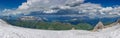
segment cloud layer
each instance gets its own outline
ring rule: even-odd
[[[23,14],[29,14],[30,12],[39,11],[44,11],[46,13],[52,13],[57,12],[57,10],[53,10],[52,8],[56,8],[56,7],[60,9],[74,9],[79,11],[79,13],[84,13],[89,15],[90,16],[111,16],[109,17],[114,16],[119,16],[120,14],[120,6],[116,7],[103,7],[99,4],[88,3],[84,3],[84,0],[27,0],[27,2],[21,3],[23,4],[19,6],[16,10],[6,9],[2,12],[5,13],[2,15],[10,15]]]

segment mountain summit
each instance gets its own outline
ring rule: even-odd
[[[98,24],[94,27],[93,31],[97,31],[104,28],[104,26],[102,22],[98,22]]]

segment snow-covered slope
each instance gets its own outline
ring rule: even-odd
[[[120,25],[120,24],[118,24],[112,27],[101,30],[103,31],[97,32],[93,32],[81,30],[72,30],[62,31],[58,31],[44,30],[31,29],[18,27],[14,26],[12,26],[8,24],[2,20],[0,18],[0,38],[120,38],[120,27],[119,29]]]

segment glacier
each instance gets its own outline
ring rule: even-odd
[[[19,27],[13,26],[9,24],[1,19],[0,20],[0,38],[120,38],[120,33],[119,35],[120,31],[120,24],[119,23],[114,25],[111,27],[106,28],[101,30],[102,31],[96,32],[82,30],[67,30],[61,31],[47,30],[34,29],[26,28]]]

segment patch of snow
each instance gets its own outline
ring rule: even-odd
[[[61,31],[57,31],[45,30],[31,29],[18,27],[7,24],[7,23],[0,19],[0,38],[120,38],[120,33],[119,35],[120,31],[120,27],[119,29],[120,25],[120,24],[115,25],[114,27],[108,28],[105,29],[100,32],[95,32],[80,30],[73,30]]]

